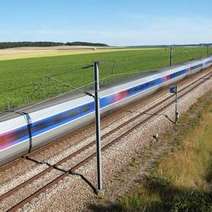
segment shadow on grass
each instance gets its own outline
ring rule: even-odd
[[[189,189],[183,188],[178,188],[170,184],[166,179],[152,177],[147,179],[141,184],[145,185],[145,190],[151,194],[155,194],[159,196],[158,200],[151,200],[151,196],[148,201],[143,201],[141,196],[137,195],[129,197],[123,202],[110,203],[106,205],[101,204],[97,205],[90,205],[90,209],[93,211],[145,211],[145,212],[179,211],[198,212],[196,211],[207,212],[212,211],[212,193]]]
[[[210,184],[212,184],[212,161],[211,161],[207,169],[206,181]],[[211,157],[212,159],[212,154]]]

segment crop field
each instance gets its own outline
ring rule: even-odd
[[[0,61],[7,60],[21,59],[32,58],[61,56],[70,55],[98,53],[105,52],[122,51],[131,50],[135,50],[130,48],[129,49],[123,48],[102,47],[80,47],[82,46],[70,47],[59,46],[57,47],[24,47],[14,48],[4,49],[0,49]]]
[[[169,48],[133,49],[117,50],[109,52],[105,52],[58,56],[5,60],[0,61],[0,111],[4,111],[10,109],[37,102],[66,92],[73,91],[74,89],[81,88],[81,91],[87,89],[91,86],[93,74],[92,69],[83,69],[82,67],[90,64],[96,61],[100,61],[100,75],[102,85],[115,82],[120,79],[124,79],[133,75],[144,72],[150,72],[160,68],[169,66]],[[173,63],[176,64],[203,57],[206,57],[207,52],[205,47],[178,47],[173,50]],[[212,54],[212,49],[209,49],[209,53]]]

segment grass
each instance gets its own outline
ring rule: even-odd
[[[89,85],[93,80],[92,69],[84,70],[82,67],[97,60],[101,61],[100,70],[100,76],[102,80],[102,84],[110,83],[121,78],[126,78],[134,74],[157,69],[163,67],[168,66],[169,62],[169,50],[160,48],[156,49],[146,49],[124,50],[110,52],[75,55],[33,58],[10,60],[0,61],[0,92],[0,112],[10,108],[14,108],[39,101],[74,89],[82,86]],[[174,63],[181,63],[192,59],[206,56],[206,50],[203,46],[198,48],[176,48],[173,53]]]
[[[124,197],[123,196],[115,210],[122,211],[200,211],[205,212],[212,211],[212,131],[212,93],[209,93],[199,100],[197,104],[193,106],[189,112],[182,117],[179,124],[176,129],[174,141],[176,145],[172,152],[162,159],[148,177],[136,188]],[[166,134],[166,139],[173,139],[173,132]]]

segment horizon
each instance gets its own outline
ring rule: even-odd
[[[83,43],[100,44],[104,44],[108,46],[109,47],[129,47],[150,46],[197,46],[212,45],[212,42],[198,43],[188,43],[170,44],[149,44],[145,45],[141,44],[135,45],[111,45],[108,43],[97,42],[83,41],[64,41],[66,42],[60,41],[54,41],[44,40],[32,41],[28,40],[25,40],[21,41],[0,41],[0,43],[40,43],[38,42],[45,43],[60,43],[64,45],[67,45],[67,43],[74,43],[78,42]],[[13,46],[12,48],[14,48]]]
[[[59,1],[61,2],[47,0],[44,2],[40,0],[34,1],[22,0],[21,2],[17,0],[10,0],[3,2],[0,10],[1,14],[0,26],[2,30],[0,32],[0,42],[22,42],[26,41],[33,42],[45,41],[50,42],[70,42],[77,41],[86,42],[105,43],[112,46],[169,45],[211,43],[212,27],[211,19],[212,15],[210,10],[212,2],[208,0],[204,0],[200,2],[196,0],[192,0],[172,2],[165,0],[156,2],[152,0],[147,2],[143,2],[136,0],[132,3],[130,0],[121,1],[119,0],[115,2],[111,0],[106,2],[95,0],[87,0],[85,5],[83,0],[75,2],[64,0]]]

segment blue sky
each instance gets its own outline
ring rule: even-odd
[[[212,0],[115,0],[1,0],[0,5],[0,41],[57,41],[79,41],[104,42],[113,45],[166,44],[193,43],[212,42]]]

